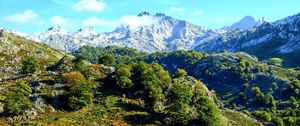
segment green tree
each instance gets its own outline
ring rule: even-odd
[[[131,71],[130,70],[131,68],[127,65],[121,65],[116,67],[116,72],[115,70],[114,75],[113,77],[116,82],[117,86],[120,88],[125,89],[129,89],[134,85],[130,79],[131,75]]]
[[[221,125],[221,116],[217,107],[207,96],[201,96],[201,98],[200,99],[196,101],[195,106],[197,110],[198,114],[198,118],[197,120],[199,124],[202,124],[206,126],[216,126]]]
[[[174,74],[174,76],[175,78],[187,76],[187,72],[183,69],[177,69],[177,70]]]
[[[33,73],[40,69],[41,67],[38,61],[32,57],[30,57],[28,58],[23,61],[22,62],[22,69],[23,73],[27,74],[29,73]]]
[[[149,111],[152,113],[156,113],[156,112],[160,111],[159,106],[157,106],[157,103],[161,102],[164,98],[162,83],[162,82],[156,74],[152,66],[144,62],[140,62],[132,64],[132,70],[133,74],[131,77],[131,79],[135,85],[134,88],[135,91],[139,91],[140,92],[140,96],[139,97],[143,98]]]
[[[284,126],[284,124],[283,120],[279,117],[273,117],[271,120],[272,123],[276,126]]]
[[[172,80],[169,74],[169,72],[164,70],[164,69],[160,64],[156,63],[152,63],[151,65],[156,75],[160,81],[162,83],[160,83],[161,85],[160,86],[165,89],[170,87],[172,82]]]
[[[107,54],[105,55],[104,55],[100,57],[99,58],[98,63],[101,64],[108,66],[114,66],[116,64],[115,57],[113,55]]]
[[[66,95],[68,98],[68,106],[70,110],[78,110],[87,105],[91,103],[92,103],[93,99],[93,92],[90,86],[86,84],[79,84],[72,87],[68,87],[70,88],[66,90]]]
[[[173,85],[169,95],[168,96],[172,103],[170,107],[169,109],[168,107],[169,112],[167,113],[169,114],[167,118],[165,120],[167,124],[176,125],[186,125],[188,124],[190,120],[192,120],[189,107],[190,107],[189,105],[192,100],[193,92],[191,88],[189,86],[179,82],[175,80],[175,81],[174,85]]]
[[[86,83],[86,79],[85,78],[81,73],[76,71],[72,71],[72,72],[62,74],[61,76],[64,81],[67,85],[69,87],[70,87],[80,84],[84,84]]]
[[[6,99],[5,100],[4,113],[8,114],[9,115],[20,115],[22,114],[27,110],[32,108],[32,103],[29,98],[28,96],[32,91],[30,87],[23,81],[19,81],[21,82],[18,82],[16,87],[11,88]]]
[[[271,116],[268,112],[260,110],[256,110],[252,112],[252,115],[258,119],[262,121],[269,122],[270,122],[272,118],[271,117]]]

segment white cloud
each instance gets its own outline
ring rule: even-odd
[[[28,9],[21,13],[17,13],[6,17],[4,17],[4,20],[9,22],[21,24],[30,23],[38,23],[38,24],[42,23],[42,21],[38,21],[38,14],[32,10]]]
[[[117,21],[112,21],[103,19],[96,17],[90,17],[88,18],[83,21],[83,25],[86,26],[95,26],[110,27],[115,27],[119,24],[118,23]]]
[[[103,11],[106,5],[104,2],[96,0],[80,0],[79,2],[74,4],[73,6],[73,10],[74,9],[78,11],[88,11],[101,12]]]
[[[62,26],[67,28],[71,28],[75,26],[76,22],[78,22],[77,20],[73,19],[64,18],[60,16],[57,15],[52,17],[47,21],[53,25]]]
[[[50,18],[50,22],[54,25],[64,25],[68,23],[67,20],[68,19],[65,19],[59,16],[54,16]]]
[[[203,15],[203,11],[199,10],[195,10],[195,11],[191,13],[195,16],[202,16]]]
[[[169,11],[172,12],[181,14],[185,13],[185,9],[182,7],[177,7],[173,6],[169,8]]]
[[[120,18],[121,25],[122,24],[128,25],[133,28],[143,26],[148,26],[159,22],[161,19],[156,17],[150,16],[140,16],[142,17],[138,16],[124,16]]]
[[[128,25],[132,28],[134,28],[142,26],[148,26],[159,22],[161,19],[156,17],[150,16],[142,16],[126,15],[128,16],[123,16],[117,20],[108,20],[100,18],[93,16],[95,17],[90,17],[84,20],[82,24],[84,25],[82,26],[98,26],[105,27],[114,28],[120,25]]]

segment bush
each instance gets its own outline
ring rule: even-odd
[[[41,67],[37,60],[31,57],[30,57],[26,59],[22,62],[22,69],[23,73],[27,74],[29,73],[33,73],[40,69]]]
[[[8,95],[6,99],[5,100],[4,113],[8,114],[9,115],[20,115],[22,114],[27,110],[32,108],[32,103],[29,98],[28,95],[32,92],[30,87],[23,81],[19,81],[21,82],[18,82],[16,87],[13,87],[8,93]]]
[[[70,110],[78,110],[87,105],[91,103],[92,103],[93,99],[93,93],[92,88],[85,84],[78,84],[68,90],[67,89],[67,94],[66,94],[68,98],[68,106]]]
[[[187,72],[183,69],[177,69],[177,70],[174,74],[174,76],[175,78],[187,76]]]
[[[253,116],[257,118],[257,119],[262,121],[269,122],[271,121],[271,116],[268,112],[260,110],[255,110],[257,111],[253,111],[252,114]]]
[[[271,58],[267,60],[267,63],[271,65],[280,66],[278,67],[282,66],[282,64],[283,60],[280,58]]]
[[[74,71],[72,72],[67,73],[63,74],[62,73],[62,77],[65,82],[66,83],[67,83],[69,87],[71,87],[78,84],[82,84],[86,83],[86,80],[84,76],[79,72]]]
[[[117,86],[122,89],[128,89],[132,87],[134,85],[130,79],[131,76],[130,67],[126,65],[121,65],[117,67],[113,77],[116,82]]]
[[[102,56],[101,56],[98,61],[99,64],[102,64],[108,66],[114,66],[116,64],[115,57],[111,55],[107,54]]]
[[[198,115],[198,119],[197,119],[199,123],[204,125],[207,126],[216,126],[221,125],[221,115],[216,105],[206,96],[202,96],[195,104],[196,110],[197,108]]]
[[[252,114],[247,110],[242,110],[242,113],[246,114],[246,115],[250,116]]]
[[[169,114],[167,118],[165,120],[167,124],[176,125],[187,125],[191,119],[191,115],[189,109],[189,104],[192,100],[193,93],[191,87],[182,83],[178,83],[178,82],[174,84],[170,92],[169,97],[172,103],[169,109]]]
[[[282,119],[278,117],[273,117],[271,120],[272,123],[276,126],[284,126],[284,123]]]

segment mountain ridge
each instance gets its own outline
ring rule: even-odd
[[[114,46],[131,47],[137,49],[141,51],[150,53],[160,51],[188,50],[190,50],[202,43],[207,41],[226,31],[219,29],[215,30],[200,26],[194,25],[186,21],[173,18],[162,13],[157,13],[152,15],[148,12],[142,12],[135,17],[142,20],[146,18],[154,19],[154,22],[147,22],[145,26],[145,24],[139,24],[143,26],[134,27],[136,26],[126,25],[122,25],[118,27],[112,32],[98,33],[90,26],[82,28],[77,31],[73,32],[69,32],[58,26],[54,26],[43,32],[35,33],[31,35],[22,35],[25,37],[37,41],[45,43],[53,47],[58,49],[67,51],[72,52],[81,47],[85,45],[98,46]]]
[[[221,35],[202,44],[195,48],[197,51],[212,52],[219,52],[225,50],[232,52],[243,51],[255,55],[261,59],[264,59],[276,57],[282,58],[287,61],[286,64],[288,66],[293,67],[297,66],[300,62],[297,58],[292,58],[299,56],[300,44],[299,27],[300,29],[300,13],[283,19],[282,19],[272,23],[265,23],[260,26],[253,29],[242,31],[237,30],[228,32]]]

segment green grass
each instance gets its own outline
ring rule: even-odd
[[[262,124],[253,120],[249,118],[248,118],[242,114],[231,110],[222,110],[221,112],[224,117],[228,119],[229,123],[234,126],[262,126]]]
[[[148,118],[148,113],[139,109],[133,109],[129,106],[134,106],[134,108],[139,108],[137,104],[140,101],[138,100],[122,98],[117,96],[108,96],[99,99],[94,103],[78,111],[72,112],[63,111],[59,111],[51,113],[52,112],[42,114],[37,118],[33,120],[26,122],[14,121],[16,122],[10,122],[10,124],[19,125],[57,125],[63,125],[84,126],[88,126],[93,124],[108,125],[138,125],[141,123],[147,124],[147,120],[141,120]]]

